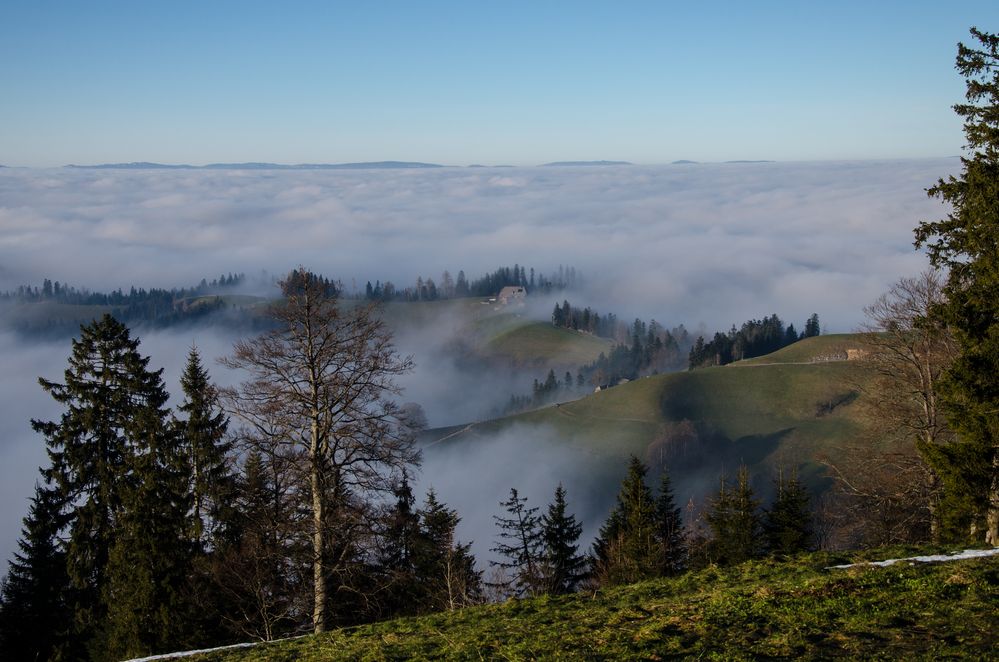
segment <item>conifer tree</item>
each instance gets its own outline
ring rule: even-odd
[[[733,565],[760,556],[763,548],[762,520],[759,513],[759,502],[756,498],[750,484],[748,470],[744,465],[738,472],[736,485],[729,485],[725,478],[721,479],[720,489],[716,496],[710,503],[710,508],[705,517],[712,534],[709,551],[713,561],[722,565]]]
[[[463,544],[455,540],[455,530],[460,520],[457,512],[438,500],[435,492],[431,489],[427,494],[424,505],[420,511],[420,537],[414,554],[417,574],[420,586],[426,591],[425,605],[428,611],[449,611],[473,604],[481,600],[481,575],[475,568],[475,560],[470,550],[470,543]]]
[[[396,500],[386,514],[384,527],[381,534],[378,558],[380,568],[385,577],[387,598],[385,602],[385,610],[391,614],[417,613],[422,594],[416,567],[416,558],[421,536],[419,512],[415,508],[415,498],[407,480],[404,476],[394,490]]]
[[[185,398],[178,408],[187,418],[176,423],[190,468],[190,490],[192,497],[194,540],[203,547],[213,547],[232,525],[231,501],[234,495],[234,477],[228,460],[233,446],[226,438],[228,420],[218,401],[217,393],[210,381],[207,369],[203,366],[199,352],[193,346],[189,352],[186,366],[180,380]]]
[[[655,509],[657,528],[657,539],[660,549],[660,573],[667,576],[679,574],[686,568],[687,558],[687,552],[681,510],[676,504],[669,473],[664,468],[660,480],[659,493],[656,500]]]
[[[59,493],[68,527],[66,549],[67,570],[73,587],[72,597],[75,637],[96,646],[91,651],[96,658],[105,654],[94,637],[107,619],[107,570],[112,545],[118,535],[117,526],[125,508],[124,492],[129,482],[122,478],[132,469],[135,453],[149,447],[148,433],[161,427],[168,397],[160,377],[162,370],[150,371],[147,366],[149,359],[138,354],[138,339],[132,339],[127,328],[109,315],[82,328],[79,340],[74,340],[64,383],[39,379],[41,386],[66,409],[58,422],[31,421],[33,428],[45,436],[51,467],[42,473]]]
[[[814,534],[811,511],[809,507],[810,497],[805,487],[793,473],[789,479],[784,478],[782,470],[775,481],[776,491],[776,498],[770,509],[766,512],[763,525],[767,541],[767,547],[770,553],[785,556],[812,550],[814,546]]]
[[[42,660],[60,657],[71,659],[81,655],[82,651],[74,650],[69,636],[71,616],[67,602],[69,587],[65,556],[57,537],[58,531],[62,528],[61,499],[54,490],[36,484],[35,492],[18,544],[19,550],[10,564],[8,573],[0,589],[0,649],[9,660]]]
[[[510,573],[508,579],[499,586],[515,597],[533,596],[541,592],[543,581],[541,571],[542,533],[540,517],[536,515],[538,509],[526,507],[527,498],[519,496],[516,488],[511,488],[509,499],[500,503],[508,516],[493,516],[499,528],[497,545],[490,549],[504,559],[490,563]]]
[[[112,660],[167,652],[197,644],[191,637],[198,616],[190,599],[189,579],[192,575],[196,542],[191,536],[188,457],[175,430],[167,424],[166,411],[148,407],[137,413],[136,421],[143,429],[128,470],[121,478],[122,511],[115,524],[115,537],[109,553],[106,582],[101,593],[108,610],[104,645]]]
[[[264,455],[258,448],[251,448],[244,461],[235,496],[236,510],[239,514],[236,542],[216,552],[212,559],[212,570],[216,585],[226,598],[226,609],[220,614],[230,631],[237,637],[270,640],[287,634],[300,624],[308,603],[306,598],[308,558],[308,544],[300,534],[302,514],[294,506],[288,494],[288,486],[281,483],[285,473],[279,465],[283,458],[275,454]]]
[[[954,105],[955,112],[963,118],[968,155],[961,158],[961,176],[942,179],[926,192],[951,206],[946,219],[921,223],[915,230],[916,246],[926,246],[932,266],[947,269],[946,301],[932,313],[952,331],[960,352],[941,385],[943,400],[949,410],[948,421],[958,437],[953,444],[922,449],[944,485],[946,511],[940,514],[953,535],[999,546],[999,410],[995,407],[999,399],[999,248],[995,239],[999,234],[999,35],[972,28],[970,33],[978,43],[971,46],[959,43],[956,67],[966,82],[966,103]],[[954,532],[954,523],[962,524],[964,531]]]
[[[583,526],[576,521],[575,515],[566,513],[566,491],[560,483],[555,492],[555,501],[549,505],[546,513],[542,516],[543,564],[544,587],[546,592],[555,594],[573,593],[585,574],[586,557],[578,553],[578,542]]]
[[[804,337],[806,338],[820,335],[820,325],[818,315],[814,313],[807,319],[804,330]]]
[[[617,498],[617,505],[601,529],[600,534],[594,546],[595,564],[595,573],[600,581],[611,584],[630,583],[658,575],[660,562],[656,537],[657,529],[655,501],[651,491],[645,483],[647,469],[637,457],[632,455],[627,473]]]

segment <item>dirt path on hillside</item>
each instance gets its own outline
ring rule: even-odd
[[[738,367],[743,368],[762,367],[780,365],[820,365],[832,363],[837,363],[848,362],[848,359],[841,359],[837,360],[815,361],[789,362],[754,363],[733,362],[721,367]]]
[[[655,425],[657,421],[651,421],[646,419],[628,418],[614,417],[614,418],[591,416],[582,415],[571,411],[568,408],[560,406],[560,404],[553,405],[559,413],[570,418],[574,418],[586,420],[607,421],[617,421],[634,422]]]

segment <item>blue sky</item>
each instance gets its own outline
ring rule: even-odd
[[[532,164],[555,160],[618,159],[644,163],[746,159],[809,160],[948,156],[960,152],[961,125],[949,107],[963,95],[963,83],[953,68],[956,42],[968,39],[968,26],[999,31],[999,2],[698,2],[459,2],[281,3],[219,2],[5,2],[0,6],[0,164],[34,166],[143,160],[195,164],[220,161],[331,162],[399,159],[455,164],[492,163]]]

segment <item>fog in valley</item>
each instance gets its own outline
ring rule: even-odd
[[[418,276],[435,278],[463,270],[470,280],[514,262],[547,275],[562,265],[573,265],[583,276],[582,290],[535,299],[520,314],[545,320],[563,297],[627,321],[635,317],[712,332],[773,313],[800,328],[807,316],[817,311],[827,332],[851,331],[862,320],[862,309],[900,276],[918,273],[926,259],[911,248],[912,229],[919,220],[940,217],[945,211],[922,190],[959,167],[956,158],[912,161],[713,164],[658,166],[332,171],[163,171],[48,169],[6,169],[0,172],[0,290],[39,285],[46,278],[89,290],[191,286],[224,273],[246,273],[255,294],[274,295],[270,280],[299,265],[342,281],[348,291],[363,290],[366,281],[391,281],[399,288],[412,286]],[[418,501],[430,485],[464,518],[458,534],[484,556],[496,533],[492,518],[513,486],[543,508],[560,480],[568,487],[570,506],[586,524],[582,545],[588,545],[614,495],[594,492],[575,449],[563,444],[554,430],[516,426],[499,438],[476,440],[474,449],[428,451],[418,482]],[[0,558],[10,560],[40,463],[46,463],[43,438],[31,431],[30,420],[58,417],[61,408],[36,384],[39,376],[60,382],[70,348],[69,339],[38,338],[0,330],[0,498]],[[402,401],[422,404],[433,428],[483,419],[544,374],[509,366],[470,367],[454,355],[454,339],[463,333],[462,320],[448,313],[428,324],[399,326],[396,347],[415,358],[415,371],[399,380]],[[181,395],[178,379],[189,347],[197,345],[218,384],[233,384],[241,377],[214,364],[244,332],[233,326],[200,325],[136,331],[153,368],[165,368],[164,379],[176,405]]]

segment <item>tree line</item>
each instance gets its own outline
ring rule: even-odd
[[[813,313],[806,322],[803,331],[798,333],[793,324],[785,325],[775,313],[760,320],[750,320],[743,323],[738,329],[733,325],[728,333],[717,332],[710,341],[705,342],[704,338],[699,336],[690,351],[688,362],[689,369],[726,364],[771,353],[805,338],[814,337],[820,335],[820,325],[818,315]]]
[[[779,473],[774,482],[776,495],[769,508],[764,509],[753,490],[747,468],[740,469],[734,482],[722,476],[718,491],[706,501],[703,517],[685,518],[676,501],[669,472],[663,469],[655,494],[648,484],[648,467],[632,455],[613,508],[600,529],[589,553],[580,551],[578,542],[583,527],[567,510],[565,489],[559,484],[544,516],[514,489],[503,503],[504,515],[494,516],[500,531],[495,551],[500,559],[491,563],[497,571],[491,586],[500,590],[499,597],[526,597],[570,592],[675,575],[711,564],[730,565],[769,555],[788,556],[817,548],[810,494],[796,476]]]
[[[113,309],[115,318],[132,325],[164,327],[201,320],[228,308],[224,300],[211,296],[224,294],[245,282],[244,274],[227,274],[211,281],[204,279],[196,286],[183,288],[131,288],[127,291],[117,289],[111,292],[94,292],[44,278],[42,286],[20,286],[15,290],[0,293],[0,301],[31,304],[45,302],[85,306],[100,306]],[[78,328],[78,321],[64,318],[57,313],[43,318],[32,316],[13,316],[5,322],[20,333],[70,335]],[[253,319],[249,316],[240,316],[239,323],[253,325]]]
[[[120,288],[107,293],[96,292],[45,278],[41,287],[26,285],[22,285],[13,290],[0,292],[0,300],[24,302],[52,301],[65,304],[108,306],[137,307],[150,303],[155,307],[161,305],[162,301],[175,301],[188,298],[218,293],[227,289],[237,287],[246,281],[245,273],[234,274],[228,273],[210,281],[202,279],[198,285],[191,287],[165,289],[155,287],[150,289],[131,287],[127,293]]]
[[[560,265],[556,272],[546,275],[515,263],[512,267],[501,267],[476,279],[469,281],[463,270],[459,270],[455,278],[447,269],[436,282],[432,277],[419,276],[413,286],[400,288],[390,281],[366,281],[364,294],[356,293],[352,297],[370,301],[430,301],[469,297],[493,297],[506,286],[523,287],[528,293],[545,294],[580,287],[583,282],[582,277],[574,267]]]

